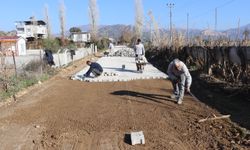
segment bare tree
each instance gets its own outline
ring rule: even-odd
[[[250,32],[248,29],[245,29],[243,33],[244,39],[246,41],[247,41],[249,36]]]
[[[97,0],[89,0],[89,16],[91,28],[91,38],[92,42],[97,42],[98,38],[97,40],[98,26],[98,11],[97,4]]]
[[[182,46],[183,47],[185,43],[185,38],[184,34],[175,30],[173,30],[173,36],[174,34],[173,42],[173,46],[177,49],[175,50],[179,50]]]
[[[44,13],[45,17],[45,19],[47,32],[48,38],[51,38],[51,26],[49,17],[48,6],[49,5],[45,4],[44,11],[45,15]]]
[[[120,39],[119,39],[121,43],[126,43],[126,44],[131,42],[131,41],[133,34],[131,30],[130,26],[127,26],[127,27],[123,29]]]
[[[35,40],[36,38],[37,40],[37,21],[35,16],[31,16],[33,17],[30,17],[30,19],[32,23],[32,32]]]
[[[158,49],[163,49],[163,48],[168,46],[170,42],[170,37],[169,39],[168,33],[163,33],[161,37],[160,43]]]
[[[161,38],[160,35],[158,24],[155,20],[154,15],[153,17],[152,11],[149,11],[148,14],[150,18],[150,22],[153,26],[153,30],[151,26],[150,29],[151,27],[150,31],[151,29],[150,33],[151,31],[150,35],[151,33],[151,39],[150,39],[152,43],[153,46],[158,47],[160,43]]]
[[[144,18],[143,11],[142,0],[135,0],[135,34],[136,38],[140,38],[142,37],[143,23],[144,19],[142,18]]]
[[[65,44],[65,27],[66,29],[65,24],[66,20],[65,19],[65,8],[64,1],[62,0],[61,5],[60,3],[59,16],[60,22],[61,36],[61,41],[63,47]]]

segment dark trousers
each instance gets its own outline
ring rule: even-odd
[[[92,74],[96,77],[101,75],[102,73],[103,72],[97,69],[93,69],[92,72]]]

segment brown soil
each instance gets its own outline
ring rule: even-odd
[[[218,149],[250,149],[250,136],[242,135],[240,130],[228,119],[224,119],[199,123],[198,120],[203,118],[210,117],[214,114],[221,115],[217,111],[194,99],[193,97],[186,95],[183,105],[178,105],[169,98],[172,88],[170,82],[166,80],[142,80],[127,82],[97,83],[91,83],[68,80],[68,77],[84,66],[84,60],[74,63],[74,65],[63,70],[55,77],[46,82],[31,88],[26,91],[19,97],[17,102],[2,106],[0,112],[0,149],[6,150],[19,149],[59,149],[100,150],[149,149],[169,150]],[[133,146],[130,145],[129,133],[133,131],[143,131],[145,138],[146,144]]]
[[[194,82],[193,83],[192,87],[195,94],[202,102],[224,114],[230,114],[231,116],[231,120],[233,121],[242,127],[246,128],[246,129],[250,130],[250,86],[247,84],[242,85],[236,84],[235,85],[231,84],[231,85],[227,83],[207,75],[193,73]],[[204,90],[198,90],[200,89],[206,89]]]

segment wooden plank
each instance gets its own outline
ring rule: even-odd
[[[216,116],[212,118],[209,118],[201,119],[198,121],[199,123],[207,121],[217,120],[220,119],[228,118],[231,116],[229,115],[223,115],[219,117]]]

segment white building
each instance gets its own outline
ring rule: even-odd
[[[0,52],[6,55],[7,56],[12,56],[14,54],[15,56],[26,55],[26,42],[25,38],[21,37],[13,36],[3,36],[1,37],[0,38]]]
[[[17,36],[20,36],[25,38],[29,40],[36,39],[42,39],[47,37],[47,32],[46,23],[44,21],[40,20],[34,20],[32,17],[30,21],[18,21],[15,23],[17,32]]]
[[[86,32],[74,32],[72,33],[71,33],[69,38],[71,38],[69,39],[76,43],[79,42],[83,42],[81,43],[86,42],[90,42],[90,36],[91,38],[90,33]]]

